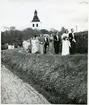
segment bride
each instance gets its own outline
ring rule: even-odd
[[[66,28],[65,33],[63,33],[61,37],[62,41],[62,55],[69,55],[69,51],[70,43],[68,37],[69,37],[68,34],[69,36],[68,31]]]
[[[31,50],[33,51],[30,52],[34,53],[37,53],[38,52],[38,48],[37,43],[36,36],[33,36],[31,40],[31,44],[32,48]]]

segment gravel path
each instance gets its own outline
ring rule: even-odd
[[[10,71],[3,65],[1,67],[1,100],[2,104],[49,104],[49,102],[40,94],[33,88],[32,88],[29,84],[25,83]]]

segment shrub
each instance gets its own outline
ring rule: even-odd
[[[76,41],[77,39],[76,48],[76,53],[88,53],[88,32],[86,31],[84,32],[77,33],[75,34],[76,36]]]

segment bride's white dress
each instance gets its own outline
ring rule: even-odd
[[[69,48],[70,44],[69,40],[67,40],[68,36],[69,35],[65,33],[61,36],[62,42],[62,55],[68,55],[69,53]],[[67,37],[65,40],[64,41],[64,37]]]
[[[38,42],[34,39],[31,40],[32,46],[32,53],[36,53],[38,50],[37,43]]]

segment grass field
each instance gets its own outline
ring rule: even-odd
[[[6,50],[1,52],[1,58],[2,64],[3,64],[9,68],[16,76],[17,74],[19,78],[23,79],[23,81],[27,82],[33,86],[38,92],[44,95],[49,102],[57,104],[86,104],[87,102],[87,54],[80,54],[64,56],[58,55],[49,55],[31,54],[21,53],[16,50]]]

